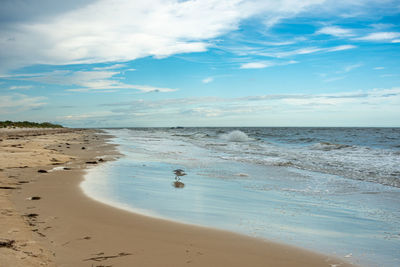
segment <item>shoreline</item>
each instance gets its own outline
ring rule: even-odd
[[[22,215],[37,214],[32,217],[25,216],[25,229],[18,232],[27,234],[27,242],[42,252],[35,257],[26,255],[24,259],[18,259],[12,254],[0,260],[1,267],[5,260],[15,258],[14,266],[51,266],[101,266],[105,265],[120,266],[130,266],[134,264],[141,266],[182,266],[186,265],[205,266],[352,266],[339,259],[290,246],[205,227],[190,225],[129,212],[104,204],[85,195],[80,186],[87,166],[96,164],[85,163],[107,156],[117,157],[118,153],[115,149],[115,145],[105,143],[108,136],[98,135],[99,130],[71,130],[70,133],[50,134],[46,135],[55,142],[47,146],[48,162],[42,165],[43,161],[36,164],[24,165],[27,161],[21,160],[21,166],[6,167],[0,172],[2,184],[14,184],[18,189],[12,190],[6,197],[15,207],[14,216],[17,221]],[[70,169],[38,174],[37,169],[49,170],[59,165]],[[7,252],[19,252],[9,248],[0,248],[0,253]],[[39,196],[40,200],[26,200],[33,196]],[[60,161],[51,163],[51,159],[56,157]],[[37,136],[20,138],[34,140]],[[12,238],[13,232],[8,231],[8,238]],[[5,139],[8,143],[18,141],[13,139],[9,140]],[[2,140],[0,149],[4,149]],[[37,260],[32,263],[26,260]],[[16,240],[17,245],[21,242]]]

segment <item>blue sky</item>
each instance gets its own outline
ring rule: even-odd
[[[207,0],[197,1],[151,0],[147,1],[97,0],[52,1],[48,0],[27,1],[3,0],[0,9],[0,120],[50,121],[73,127],[220,126],[400,126],[400,2],[388,0],[331,1],[327,0],[281,1],[264,0],[240,1]]]

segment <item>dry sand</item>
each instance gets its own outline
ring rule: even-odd
[[[85,162],[96,161],[101,157],[106,159],[119,156],[113,145],[105,144],[106,136],[100,135],[94,130],[64,130],[44,131],[0,131],[0,266],[351,266],[343,261],[289,246],[260,240],[227,232],[177,223],[148,217],[123,211],[97,202],[85,196],[79,186],[87,167],[96,165]],[[66,167],[46,173],[38,173],[40,169],[49,171],[55,167]],[[38,196],[37,200],[30,199]]]

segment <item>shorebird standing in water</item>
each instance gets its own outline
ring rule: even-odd
[[[186,174],[183,169],[177,169],[173,171],[175,175],[175,182],[173,184],[174,187],[177,188],[182,188],[186,185],[184,183],[180,181],[180,177],[183,176],[187,175]]]
[[[180,177],[183,176],[187,175],[186,174],[184,171],[184,170],[181,169],[177,169],[173,171],[176,176],[175,175],[175,180],[178,181],[180,181]]]

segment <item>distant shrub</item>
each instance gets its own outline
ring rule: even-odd
[[[40,123],[25,121],[15,122],[7,120],[8,121],[0,121],[0,128],[63,128],[63,126],[58,124],[54,124],[47,122]]]

